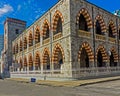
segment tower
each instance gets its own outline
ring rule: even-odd
[[[5,70],[9,70],[9,66],[13,65],[12,64],[12,42],[17,36],[23,32],[24,29],[25,31],[26,25],[26,21],[24,21],[12,18],[7,18],[4,23],[4,66]]]

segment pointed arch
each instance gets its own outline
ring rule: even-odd
[[[86,10],[88,9],[82,8],[78,13],[76,17],[76,22],[78,25],[80,20],[78,19],[80,19],[80,15],[83,15],[87,23],[87,26],[89,29],[92,28],[92,22],[89,12]]]
[[[43,52],[43,57],[42,61],[43,65],[43,70],[47,70],[45,69],[49,70],[50,68],[50,53],[48,48],[45,48]]]
[[[115,47],[113,47],[109,50],[113,53],[114,61],[114,62],[118,62],[118,55]]]
[[[99,22],[102,34],[104,32],[106,32],[106,27],[103,17],[101,15],[97,15],[95,19],[95,26],[97,27],[96,21],[97,22]],[[96,29],[96,31],[97,31],[97,30]]]
[[[111,19],[108,25],[109,35],[109,37],[114,37],[115,36],[117,32],[116,33],[116,28],[114,23]]]
[[[60,69],[62,64],[64,64],[65,59],[64,52],[64,51],[62,47],[59,43],[57,43],[54,48],[53,51],[53,60],[52,60],[54,64],[54,69]]]
[[[81,59],[80,61],[82,50],[85,49],[85,51],[86,51],[88,55],[89,61],[94,61],[94,57],[91,46],[90,46],[88,42],[84,42],[84,44],[83,42],[79,50],[78,55],[78,60],[80,63]]]
[[[64,21],[63,16],[61,12],[57,10],[58,11],[55,11],[52,21],[53,23],[53,32],[55,33],[62,32],[62,24]]]
[[[96,60],[99,68],[100,67],[104,67],[106,65],[104,63],[108,61],[107,52],[106,54],[106,49],[103,47],[105,46],[99,45],[96,51]],[[100,58],[100,59],[99,60],[99,58]]]
[[[20,67],[20,71],[23,67],[23,62],[21,57],[20,56],[20,62],[19,60]]]
[[[15,45],[13,45],[13,54],[17,53],[15,51]]]
[[[29,46],[32,46],[33,44],[33,37],[31,31],[29,34],[29,40],[28,40],[29,42]]]
[[[22,51],[22,41],[21,39],[19,43],[20,47],[20,51]]]
[[[35,53],[35,70],[37,70],[41,69],[41,64],[40,55],[38,51]]]
[[[15,47],[16,52],[14,53],[18,53],[18,43],[16,43],[16,49]]]
[[[45,19],[43,23],[43,31],[42,29],[43,33],[43,40],[49,38],[50,26],[50,25],[47,19]]]
[[[27,68],[27,59],[25,55],[24,58],[24,67]]]
[[[37,26],[35,30],[35,44],[40,42],[40,30],[38,26]]]
[[[27,37],[25,35],[24,40],[24,49],[27,49]]]
[[[32,54],[30,52],[28,59],[29,57],[29,70],[33,70],[33,61]]]

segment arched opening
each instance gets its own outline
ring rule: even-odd
[[[24,41],[24,49],[27,49],[27,38],[25,36]]]
[[[79,30],[89,31],[88,30],[88,28],[87,23],[85,17],[81,14],[79,18]]]
[[[15,46],[13,46],[13,54],[15,54]]]
[[[41,61],[40,63],[40,58],[39,54],[36,54],[35,61],[35,70],[40,70],[41,68],[41,63],[40,65]]]
[[[89,66],[89,58],[87,53],[84,47],[81,52],[80,59],[80,68],[88,68]]]
[[[100,67],[104,67],[103,60],[102,52],[99,50],[97,54],[97,66]]]
[[[39,29],[36,29],[35,36],[35,44],[40,42],[40,33]]]
[[[43,40],[47,39],[48,37],[49,39],[49,26],[46,22],[43,29]]]
[[[20,39],[20,51],[22,51],[22,41]]]
[[[115,38],[114,37],[111,25],[109,25],[109,37]]]
[[[18,53],[18,44],[16,44],[16,53]]]
[[[99,21],[97,19],[96,24],[96,34],[102,35],[101,27]]]
[[[55,30],[54,35],[58,33],[62,32],[62,20],[60,16],[58,14],[56,17],[58,20],[54,22],[57,22],[56,28],[56,32]]]
[[[114,50],[112,50],[110,56],[110,67],[116,67],[117,66],[117,62],[115,62],[117,59],[117,57],[115,61],[115,58],[117,55]]]
[[[33,38],[31,32],[29,35],[29,47],[33,45]]]
[[[62,67],[63,62],[64,64],[63,56],[63,52],[62,54],[61,48],[57,47],[56,47],[54,51],[53,61],[54,65],[54,69],[57,70],[61,69]]]
[[[23,66],[22,59],[20,59],[20,72],[22,70]]]
[[[119,41],[120,39],[120,28],[119,30]]]
[[[33,62],[32,55],[30,55],[29,58],[29,70],[32,71],[33,69]]]
[[[27,71],[27,59],[28,58],[24,57],[24,70]]]
[[[48,51],[45,51],[43,57],[43,70],[50,70],[50,59]]]

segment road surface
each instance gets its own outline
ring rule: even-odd
[[[41,85],[37,85],[33,83],[23,83],[15,81],[5,80],[0,80],[0,96],[120,96],[120,80],[112,81],[103,83],[93,84],[85,86],[73,87],[57,87]]]

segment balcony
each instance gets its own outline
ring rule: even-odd
[[[62,37],[62,33],[60,31],[59,33],[54,35],[53,38],[53,40],[55,40]]]
[[[80,37],[84,37],[91,38],[91,33],[87,31],[82,30],[78,30],[78,34]]]
[[[96,40],[105,41],[106,39],[104,35],[100,35],[96,34]]]
[[[35,48],[40,47],[40,42],[36,44],[35,43]]]
[[[50,42],[50,38],[46,38],[48,39],[43,40],[43,44],[46,44]]]
[[[24,49],[24,53],[28,52],[27,51],[27,49]]]
[[[111,37],[109,37],[109,42],[111,43],[115,43],[116,41],[116,39]]]
[[[28,49],[28,51],[31,51],[33,48],[33,46],[30,46]]]

